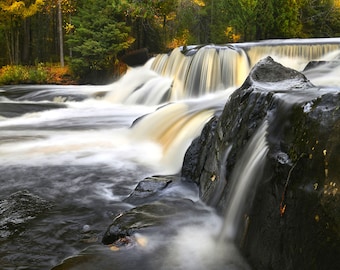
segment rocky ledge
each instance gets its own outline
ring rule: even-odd
[[[181,175],[177,176],[158,176],[146,178],[138,184],[135,190],[124,202],[136,206],[118,215],[109,227],[103,237],[102,242],[113,250],[139,242],[138,233],[149,235],[155,233],[160,234],[167,238],[176,233],[173,228],[186,226],[187,218],[194,216],[213,221],[209,211],[196,199],[198,186],[200,199],[215,209],[222,217],[226,216],[226,227],[230,222],[235,228],[235,235],[230,240],[230,234],[221,232],[220,237],[235,243],[253,269],[335,269],[339,266],[340,242],[340,206],[339,202],[340,168],[340,140],[338,135],[340,131],[340,98],[339,89],[325,89],[315,87],[303,74],[278,64],[269,57],[259,62],[253,69],[242,86],[234,92],[224,109],[221,115],[214,117],[204,128],[200,136],[194,140],[185,155]],[[234,220],[228,222],[231,201],[235,194],[235,186],[244,181],[247,177],[249,187],[236,195],[242,203],[238,206]],[[213,260],[215,269],[225,269],[225,264]],[[265,151],[258,151],[258,147],[263,147]],[[192,195],[188,196],[188,190],[192,190]],[[181,195],[184,187],[186,196]],[[259,141],[266,141],[258,146]]]
[[[249,155],[247,145],[260,126],[267,122],[266,138],[268,150],[261,173],[257,172],[249,192],[238,196],[247,196],[239,224],[235,241],[253,269],[335,269],[339,266],[340,242],[340,202],[339,198],[340,172],[340,109],[340,98],[339,89],[319,89],[309,82],[303,74],[278,64],[268,57],[255,66],[242,86],[234,92],[221,115],[211,120],[205,127],[200,137],[195,140],[187,151],[182,170],[182,176],[197,183],[200,188],[200,196],[206,203],[214,207],[223,215],[228,205],[228,198],[234,182],[242,180],[233,177],[235,169],[250,170],[240,162],[242,156]]]

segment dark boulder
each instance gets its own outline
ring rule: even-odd
[[[129,197],[124,200],[124,202],[130,203],[135,205],[148,203],[147,202],[156,200],[159,196],[159,192],[160,192],[165,189],[174,181],[176,181],[176,176],[151,176],[153,177],[148,177],[143,180],[139,182],[135,189],[129,196]]]
[[[106,231],[102,240],[103,244],[111,244],[131,236],[139,232],[151,231],[155,233],[168,235],[175,232],[178,224],[175,227],[174,223],[191,223],[185,217],[198,214],[201,215],[210,213],[201,205],[195,203],[192,199],[198,199],[196,185],[191,182],[183,181],[180,176],[172,175],[166,176],[156,176],[148,177],[138,183],[135,190],[123,201],[136,206],[126,211],[118,214]]]
[[[48,210],[53,205],[45,200],[33,194],[26,190],[22,190],[14,193],[0,200],[0,238],[3,240],[11,236],[19,233],[25,230],[28,223],[36,218],[40,215]]]
[[[127,53],[120,57],[120,60],[126,64],[131,67],[141,66],[145,64],[149,59],[150,58],[149,53],[147,48],[142,48],[140,49],[131,51]]]
[[[185,217],[190,216],[209,214],[209,212],[203,209],[200,209],[200,206],[196,206],[194,202],[188,199],[167,198],[165,199],[161,199],[138,206],[118,215],[109,227],[103,237],[102,242],[107,245],[117,242],[124,238],[133,236],[136,233],[145,233],[169,236],[169,235],[174,235],[179,222],[185,224],[189,221]]]
[[[339,61],[310,61],[305,67],[303,71],[304,72],[317,68],[324,66],[329,66],[333,68],[339,66]]]
[[[339,266],[340,242],[340,205],[338,188],[340,184],[340,160],[339,156],[340,144],[339,136],[340,128],[340,93],[335,90],[318,89],[309,82],[303,74],[278,64],[269,57],[259,62],[250,73],[244,84],[234,92],[220,117],[207,124],[199,138],[195,140],[186,153],[182,172],[182,176],[199,184],[201,198],[207,203],[217,208],[222,215],[226,211],[229,194],[234,181],[241,180],[232,178],[235,168],[241,167],[238,163],[242,156],[251,154],[246,152],[247,145],[261,125],[266,122],[268,126],[266,136],[268,152],[263,165],[264,171],[254,177],[254,182],[250,192],[240,196],[248,196],[242,214],[243,218],[239,225],[238,234],[235,241],[254,269],[335,269]]]

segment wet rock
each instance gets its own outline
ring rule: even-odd
[[[104,235],[102,240],[103,244],[108,245],[139,232],[151,231],[159,235],[164,234],[169,234],[174,233],[178,224],[176,226],[172,225],[176,222],[188,222],[186,217],[192,215],[201,215],[209,213],[189,199],[167,199],[164,199],[138,206],[118,215],[109,227]]]
[[[17,117],[24,114],[33,112],[37,112],[54,109],[65,108],[66,108],[66,105],[62,104],[54,103],[41,103],[43,104],[35,103],[17,103],[1,102],[1,98],[0,101],[0,116],[7,117]]]
[[[203,129],[200,136],[191,143],[190,150],[185,153],[184,160],[182,168],[182,176],[190,176],[190,179],[196,181],[194,182],[199,183],[199,177],[202,172],[196,168],[203,168],[203,163],[206,161],[201,157],[206,157],[209,151],[211,151],[210,147],[214,138],[214,134],[216,127],[217,122],[217,118],[218,117],[214,116]]]
[[[158,234],[169,234],[174,232],[178,225],[171,225],[175,223],[183,223],[190,222],[184,217],[195,215],[201,215],[209,213],[203,204],[195,203],[194,199],[198,199],[198,194],[197,185],[191,182],[185,181],[177,175],[168,175],[164,176],[156,176],[148,177],[139,182],[135,190],[123,201],[136,206],[136,207],[121,213],[116,216],[104,235],[102,241],[106,245],[126,239],[138,232],[148,231],[152,231]]]
[[[143,49],[136,50],[129,52],[121,57],[120,60],[129,66],[132,67],[140,66],[145,64],[150,58],[150,56],[147,48],[141,48]]]
[[[280,82],[290,80],[296,81],[300,81],[306,84],[311,85],[305,76],[301,73],[293,69],[287,68],[280,64],[276,62],[269,56],[258,62],[255,66],[250,72],[242,87],[240,88],[244,89],[255,84],[257,82],[261,83],[276,82]]]
[[[310,61],[305,67],[303,71],[303,72],[308,71],[312,69],[317,68],[321,66],[327,65],[333,67],[335,67],[339,65],[339,61]]]
[[[22,231],[25,230],[25,225],[51,207],[51,204],[45,200],[33,194],[26,190],[22,190],[12,194],[5,198],[0,200],[0,234],[1,238],[6,238]]]
[[[151,176],[153,177],[148,177],[143,180],[140,182],[138,184],[134,191],[129,195],[130,196],[123,201],[129,203],[136,205],[145,203],[157,199],[158,193],[163,190],[167,188],[173,181],[176,181],[176,176]]]
[[[256,178],[251,193],[239,195],[247,197],[247,205],[242,214],[244,218],[235,241],[254,269],[336,269],[340,252],[340,206],[339,193],[340,177],[339,156],[340,144],[339,136],[340,128],[340,91],[318,89],[309,82],[303,74],[278,64],[268,57],[257,64],[250,73],[244,84],[234,92],[219,118],[207,124],[200,137],[193,142],[185,156],[182,172],[182,176],[200,184],[200,198],[223,214],[227,206],[228,196],[232,185],[231,176],[240,157],[244,154],[245,147],[258,128],[264,121],[268,122],[267,136],[268,152],[264,167],[264,173]]]

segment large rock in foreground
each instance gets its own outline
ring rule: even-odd
[[[339,267],[340,241],[340,203],[339,196],[340,174],[340,95],[338,90],[316,88],[299,72],[284,67],[268,57],[256,65],[241,88],[235,91],[220,117],[213,118],[205,127],[200,137],[195,140],[187,151],[182,170],[182,176],[199,184],[201,197],[207,203],[217,208],[220,213],[226,211],[229,195],[233,182],[241,180],[234,177],[236,168],[241,169],[243,164],[238,164],[242,157],[252,153],[244,153],[250,140],[264,121],[268,125],[266,138],[268,150],[263,166],[263,171],[254,177],[252,186],[249,192],[238,196],[247,196],[241,215],[241,221],[237,223],[238,231],[235,240],[254,269],[335,269]]]

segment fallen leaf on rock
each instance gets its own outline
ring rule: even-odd
[[[135,237],[136,241],[139,246],[144,247],[148,244],[148,239],[145,237],[139,234],[136,234]]]
[[[119,248],[116,246],[110,246],[110,250],[113,251],[119,251]]]

